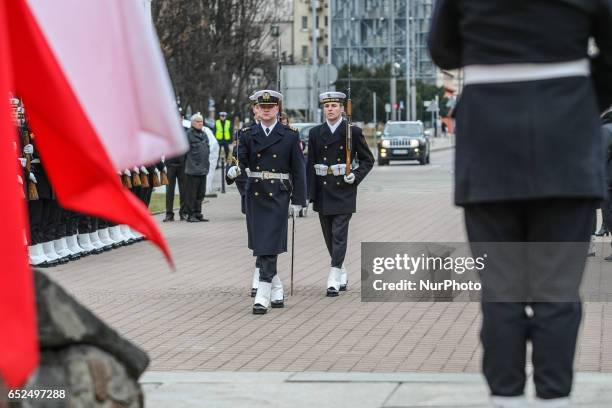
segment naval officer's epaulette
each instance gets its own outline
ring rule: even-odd
[[[243,132],[249,131],[251,128],[250,126],[246,126],[248,127],[244,127],[240,130]]]
[[[290,130],[296,133],[299,133],[299,130],[295,127],[288,125],[283,125],[285,128],[286,129]]]

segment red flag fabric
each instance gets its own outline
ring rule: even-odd
[[[24,383],[30,373],[38,365],[38,355],[37,332],[32,274],[28,265],[26,248],[24,244],[24,228],[27,224],[23,195],[23,191],[17,183],[18,167],[14,145],[16,138],[16,130],[11,118],[8,98],[12,83],[12,74],[9,62],[8,23],[4,5],[0,5],[0,184],[2,188],[2,208],[4,216],[0,218],[0,246],[3,256],[3,264],[0,270],[0,376],[9,387],[15,387]]]
[[[0,272],[0,375],[10,387],[21,386],[38,363],[36,322],[32,275],[27,264],[27,253],[24,244],[24,231],[27,226],[22,192],[17,183],[17,160],[13,144],[15,129],[11,122],[8,104],[9,91],[13,91],[23,100],[31,127],[36,136],[38,150],[62,206],[80,212],[97,216],[134,227],[159,247],[171,262],[168,248],[146,207],[127,190],[123,188],[110,159],[31,12],[25,0],[0,1],[0,136],[0,178],[3,188],[3,208],[10,216],[0,220],[0,247],[8,256],[4,258],[5,264]]]

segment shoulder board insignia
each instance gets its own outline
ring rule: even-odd
[[[288,126],[289,129],[297,133],[299,133],[299,131],[296,127],[290,126]]]
[[[243,132],[249,131],[251,129],[250,126],[246,126],[248,127],[244,127],[240,130]]]

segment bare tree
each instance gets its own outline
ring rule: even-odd
[[[266,87],[275,77],[275,61],[263,54],[261,48],[269,33],[266,28],[275,17],[275,9],[265,0],[153,0],[153,17],[175,91],[184,110],[188,106],[197,111],[206,111],[208,107],[208,98],[214,98],[217,109],[242,114],[248,104],[249,81],[257,72],[262,77],[259,86]]]

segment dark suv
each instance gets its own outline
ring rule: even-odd
[[[388,165],[391,160],[418,160],[421,165],[430,164],[430,142],[428,137],[426,136],[422,122],[418,121],[389,121],[385,126],[384,130],[381,135],[377,135],[378,165]]]

